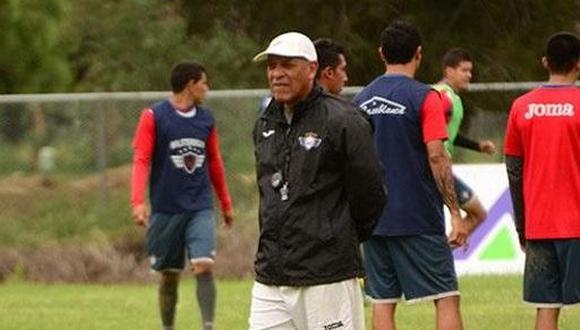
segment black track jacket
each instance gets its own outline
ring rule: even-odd
[[[326,93],[316,85],[306,100],[296,105],[291,125],[287,123],[281,105],[273,100],[257,121],[253,131],[260,202],[259,213],[260,235],[255,264],[257,282],[270,285],[305,286],[336,282],[364,275],[359,247],[359,243],[370,237],[386,202],[386,192],[378,159],[373,144],[371,126],[362,113],[349,103]],[[288,190],[288,199],[283,200],[282,187],[286,181]],[[281,180],[272,179],[277,172]]]

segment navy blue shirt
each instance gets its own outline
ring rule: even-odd
[[[211,130],[214,125],[214,118],[208,109],[198,106],[194,116],[190,117],[180,116],[168,100],[155,104],[152,108],[154,114],[156,137],[151,168],[150,195],[153,212],[175,214],[212,208],[212,198],[206,159],[206,143]]]
[[[362,108],[370,117],[374,126],[374,142],[384,169],[384,177],[389,190],[389,200],[373,235],[386,236],[401,236],[425,234],[444,234],[445,230],[442,199],[433,177],[428,161],[421,120],[421,113],[424,100],[431,87],[405,76],[385,74],[377,78],[352,99],[354,103]]]

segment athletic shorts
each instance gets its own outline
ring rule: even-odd
[[[539,308],[559,308],[565,305],[572,305],[580,303],[580,238],[575,239],[537,240],[528,240],[526,247],[526,256],[524,276],[524,288],[523,293],[525,302],[529,303]]]
[[[213,210],[208,209],[188,213],[172,215],[168,214],[156,213],[151,216],[150,223],[147,233],[147,247],[152,270],[161,271],[167,270],[180,271],[184,269],[186,256],[191,262],[202,261],[208,261],[213,262],[215,255],[214,222]]]
[[[474,194],[473,190],[463,181],[456,176],[455,175],[453,176],[454,182],[454,186],[458,203],[460,207],[464,207],[464,205],[470,201],[473,198]]]
[[[446,235],[418,235],[414,236],[385,237],[375,236],[363,244],[364,252],[364,262],[367,278],[365,285],[365,292],[369,300],[374,304],[387,303],[397,303],[403,296],[408,303],[412,303],[427,300],[431,301],[451,296],[459,295],[458,285],[451,248],[448,243]]]
[[[271,286],[255,282],[252,291],[251,309],[249,323],[249,330],[304,330],[308,329],[327,330],[365,330],[363,301],[358,279],[350,279],[344,281],[328,284],[301,287],[279,286]]]

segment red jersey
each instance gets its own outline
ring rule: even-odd
[[[523,161],[523,187],[525,214],[525,234],[527,239],[556,239],[580,237],[580,89],[574,86],[566,85],[555,86],[544,85],[516,99],[511,108],[505,140],[504,153],[507,155],[521,157]]]

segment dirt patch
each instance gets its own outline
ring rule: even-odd
[[[111,188],[128,187],[131,173],[131,165],[127,165],[110,169],[102,173],[92,174],[80,179],[63,182],[47,176],[39,175],[24,175],[23,173],[17,172],[0,180],[0,198],[7,197],[14,197],[23,198],[36,197],[40,194],[49,192],[56,189],[63,189],[80,193],[93,192],[101,187],[105,183],[107,188]]]
[[[108,188],[112,188],[127,187],[129,184],[131,173],[131,164],[110,169],[101,174],[95,174],[69,183],[69,186],[75,190],[83,192],[94,191],[104,184]]]
[[[35,249],[0,249],[0,282],[15,277],[27,281],[49,283],[107,283],[150,282],[156,280],[149,268],[148,259],[145,252],[145,243],[142,237],[127,237],[115,243],[58,244]],[[218,245],[224,246],[218,252],[216,260],[215,275],[219,278],[243,278],[253,275],[253,257],[255,249],[255,242],[244,240],[239,233],[230,232],[218,234]]]
[[[13,249],[0,251],[0,279],[5,280],[11,277],[17,277],[22,280],[50,283],[60,282],[75,283],[108,283],[131,282],[144,282],[151,281],[146,260],[136,258],[134,254],[128,254],[118,250],[113,246],[93,244],[89,244],[82,246],[66,245],[45,247],[41,249],[19,250]]]
[[[0,249],[0,282],[14,276],[29,281],[48,282],[106,283],[123,282],[146,282],[156,279],[150,272],[145,249],[144,234],[140,231],[138,235],[133,234],[120,238],[105,238],[97,242],[75,243],[56,243],[38,248],[8,248]],[[27,176],[17,173],[0,180],[0,206],[4,205],[5,218],[10,219],[11,212],[20,217],[24,214],[31,219],[38,215],[38,203],[51,198],[55,194],[77,198],[91,194],[100,189],[104,181],[109,192],[125,189],[129,185],[131,166],[127,165],[109,170],[102,174],[95,174],[76,180],[61,180],[51,181],[39,175]],[[253,263],[257,240],[257,232],[253,212],[239,208],[234,227],[228,231],[219,229],[217,233],[218,254],[216,260],[215,273],[218,278],[241,278],[253,275]],[[254,191],[255,179],[250,175],[233,175],[229,179],[248,190]]]

